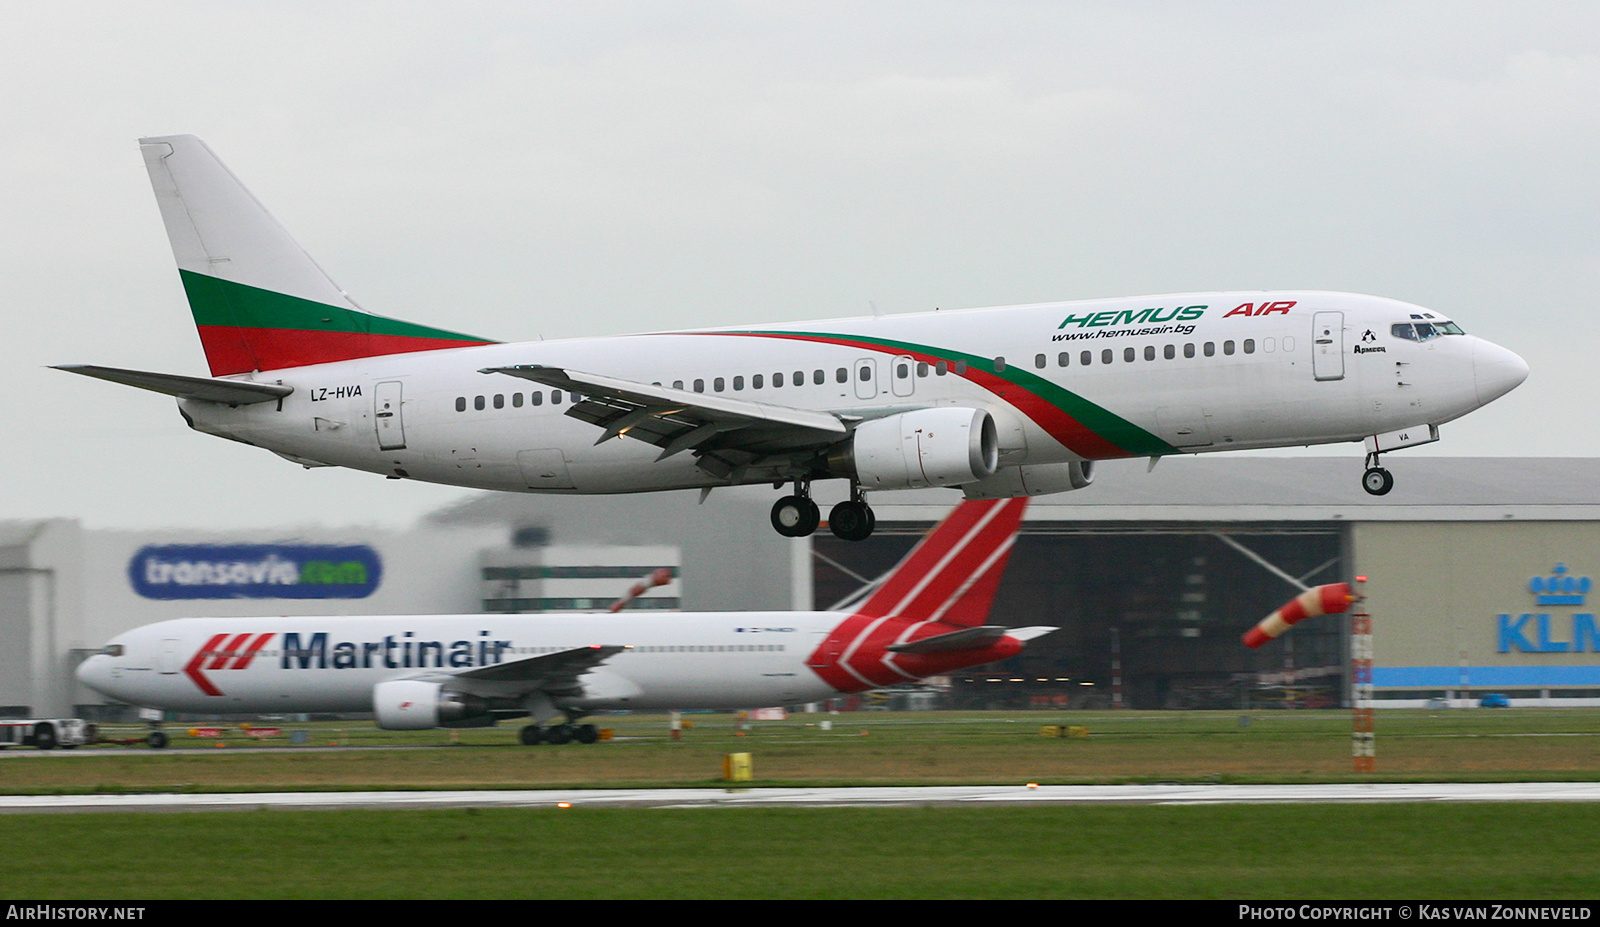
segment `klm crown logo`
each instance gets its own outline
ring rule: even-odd
[[[1566,565],[1558,563],[1555,567],[1551,576],[1532,578],[1529,583],[1529,590],[1536,595],[1536,602],[1540,605],[1583,605],[1591,584],[1591,578],[1568,575]]]

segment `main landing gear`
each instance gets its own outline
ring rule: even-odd
[[[1366,492],[1375,496],[1381,496],[1387,494],[1393,488],[1394,482],[1392,474],[1386,469],[1379,466],[1379,455],[1375,453],[1368,453],[1366,459],[1367,468],[1362,479],[1362,485]]]
[[[771,509],[771,523],[779,534],[788,537],[803,537],[811,535],[820,524],[820,509],[811,497],[809,482],[796,481],[795,494],[780,498]],[[828,521],[831,532],[842,540],[855,541],[863,540],[871,535],[875,526],[875,516],[858,486],[852,486],[852,499],[840,503],[831,509]]]
[[[519,731],[519,740],[524,745],[530,746],[548,743],[558,745],[576,741],[583,744],[594,744],[599,738],[598,728],[592,724],[577,724],[565,723],[542,728],[536,724],[525,726]]]

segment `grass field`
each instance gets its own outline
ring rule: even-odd
[[[1507,899],[1594,898],[1600,891],[1600,805],[1367,805],[841,809],[500,809],[124,814],[0,814],[0,886],[9,897],[69,899],[258,898],[1212,898]],[[16,793],[350,789],[702,786],[719,784],[721,756],[736,750],[754,755],[755,786],[1170,782],[1520,781],[1600,779],[1600,710],[1381,712],[1375,774],[1351,771],[1349,715],[1343,712],[862,713],[758,723],[741,732],[730,715],[697,716],[681,741],[670,740],[663,716],[610,716],[597,719],[616,739],[593,745],[518,747],[514,728],[388,734],[363,725],[282,725],[311,732],[307,745],[248,750],[243,735],[192,753],[109,747],[0,757],[0,791]],[[1086,739],[1040,737],[1044,724],[1085,725]],[[174,748],[217,743],[174,736]]]
[[[1283,806],[662,810],[635,809],[245,812],[214,814],[7,815],[0,818],[0,884],[11,899],[319,898],[834,898],[1526,899],[1593,898],[1600,887],[1599,806],[1401,805]]]
[[[1078,784],[1143,782],[1511,781],[1600,779],[1600,710],[1386,711],[1379,716],[1376,773],[1353,772],[1348,713],[1335,711],[1029,713],[859,713],[834,716],[796,715],[791,721],[756,723],[741,737],[732,715],[701,715],[680,742],[669,739],[665,717],[625,715],[596,719],[616,732],[614,740],[596,745],[517,746],[514,728],[393,733],[361,726],[283,725],[313,733],[307,746],[247,750],[248,738],[235,735],[218,741],[186,738],[179,726],[168,726],[176,747],[203,747],[202,753],[108,747],[0,760],[0,792],[21,793],[200,790],[705,786],[717,782],[725,752],[752,753],[757,785]],[[1087,739],[1039,737],[1045,723],[1087,726]],[[371,749],[366,747],[442,746],[442,749]],[[818,720],[832,720],[832,731],[819,729]]]

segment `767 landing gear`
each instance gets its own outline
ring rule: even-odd
[[[1366,492],[1372,495],[1379,496],[1387,494],[1393,488],[1394,480],[1392,474],[1386,469],[1379,466],[1379,455],[1375,453],[1369,453],[1366,458],[1367,468],[1362,479],[1362,485]]]

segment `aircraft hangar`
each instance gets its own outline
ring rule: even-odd
[[[1492,691],[1528,705],[1600,704],[1600,633],[1586,595],[1600,562],[1600,459],[1387,458],[1397,486],[1384,498],[1361,491],[1359,458],[1187,457],[1102,463],[1088,489],[1033,499],[990,618],[995,624],[1058,626],[1013,660],[952,676],[937,691],[866,697],[860,704],[1065,708],[1123,706],[1133,708],[1331,707],[1345,702],[1349,681],[1346,620],[1313,618],[1257,651],[1241,646],[1241,634],[1305,586],[1369,577],[1360,586],[1374,629],[1373,688],[1381,706],[1442,699],[1465,705]],[[69,520],[0,523],[0,632],[10,644],[0,656],[0,712],[95,714],[100,704],[70,675],[77,662],[121,630],[174,616],[492,612],[597,609],[650,569],[670,568],[674,582],[646,595],[665,621],[672,610],[827,609],[888,569],[960,496],[947,490],[873,494],[878,533],[863,543],[842,542],[822,529],[810,539],[782,539],[766,523],[776,493],[768,486],[713,491],[603,497],[473,494],[406,529],[260,527],[225,531],[87,529]],[[195,597],[161,588],[202,551],[221,548],[267,565],[315,553],[321,594],[234,590],[230,597]],[[818,484],[818,499],[826,506],[844,487]]]

